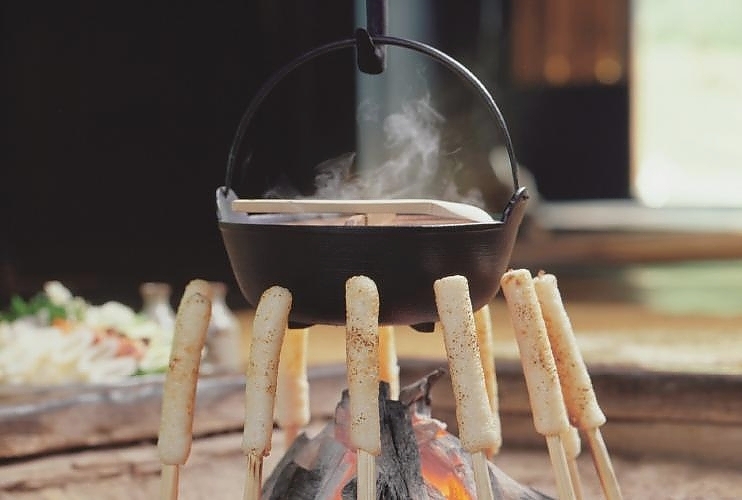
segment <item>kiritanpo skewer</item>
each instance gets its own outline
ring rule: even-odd
[[[173,500],[178,499],[179,467],[185,464],[189,456],[192,443],[192,431],[196,390],[202,351],[206,338],[211,312],[211,288],[208,282],[201,280],[193,280],[186,287],[175,317],[174,333],[169,364],[164,383],[160,425],[157,445],[162,467],[160,494],[161,500]]]
[[[259,500],[262,478],[263,456],[270,454],[273,425],[274,408],[281,348],[287,325],[293,295],[287,290],[278,286],[274,286],[264,291],[256,308],[252,332],[251,345],[246,368],[246,384],[245,415],[242,448],[247,458],[246,479],[244,494],[244,500]]]
[[[610,500],[618,500],[622,498],[618,482],[599,428],[607,421],[597,401],[590,377],[575,338],[571,323],[563,304],[555,276],[541,272],[534,280],[535,290],[546,322],[549,338],[557,365],[561,387],[569,417],[573,424],[583,432],[587,438],[605,497]]]
[[[450,276],[433,282],[437,307],[443,332],[453,391],[456,403],[456,415],[460,440],[463,449],[470,452],[478,498],[482,500],[494,499],[485,452],[499,444],[500,432],[496,427],[486,390],[482,365],[477,340],[477,335],[467,279],[462,276]]]
[[[495,427],[499,435],[495,444],[486,451],[488,458],[491,458],[498,453],[502,444],[500,416],[499,415],[499,408],[498,389],[496,376],[494,352],[494,340],[492,330],[492,323],[489,305],[485,305],[474,313],[475,322],[477,333],[477,337],[485,384],[487,395],[492,413]]]
[[[354,276],[346,281],[346,353],[350,416],[350,443],[356,449],[357,461],[357,499],[362,500],[376,500],[376,474],[375,457],[381,453],[380,419],[378,398],[379,392],[379,334],[378,329],[379,297],[376,285],[370,278],[363,276]]]
[[[545,436],[555,476],[559,496],[561,500],[576,498],[562,441],[562,436],[570,428],[555,362],[551,349],[545,325],[530,272],[526,270],[510,270],[502,276],[501,285],[509,310],[514,329],[526,382],[535,427],[538,432]]]
[[[381,326],[379,329],[379,372],[380,380],[387,382],[389,385],[389,399],[397,400],[399,396],[400,387],[398,357],[397,358],[395,331],[393,326]]]
[[[301,429],[310,422],[309,387],[307,375],[308,328],[303,329],[289,329],[285,334],[281,351],[277,383],[275,409],[275,419],[280,428],[284,430],[287,447],[291,445]]]

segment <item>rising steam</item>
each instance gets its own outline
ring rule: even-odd
[[[355,152],[325,161],[316,167],[315,192],[310,198],[327,199],[375,199],[430,198],[468,203],[480,207],[485,206],[481,192],[475,189],[462,194],[453,180],[457,171],[464,167],[452,153],[441,152],[441,129],[446,119],[431,106],[428,97],[404,105],[398,113],[391,114],[384,119],[382,126],[386,159],[377,165],[357,168]],[[288,189],[279,186],[267,193],[265,197],[286,197]]]

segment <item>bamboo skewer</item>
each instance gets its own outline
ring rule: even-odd
[[[568,458],[568,470],[572,483],[576,500],[584,500],[584,495],[580,476],[577,461]]]
[[[308,327],[304,329],[289,329],[284,336],[279,363],[275,407],[275,419],[278,425],[284,432],[287,448],[293,442],[300,432],[310,421],[309,386],[307,375]]]
[[[211,312],[211,288],[208,282],[201,280],[193,280],[187,285],[176,314],[173,339],[168,370],[165,376],[159,433],[157,446],[162,466],[160,494],[161,500],[174,500],[178,499],[179,467],[185,464],[189,456],[192,443],[192,431],[196,390],[202,350],[205,343]]]
[[[274,285],[263,293],[256,308],[252,332],[251,344],[246,371],[245,417],[242,446],[247,459],[244,500],[259,500],[262,480],[263,457],[270,453],[273,424],[273,418],[279,365],[282,342],[286,331],[292,299],[291,293],[283,288]]]
[[[482,451],[471,453],[472,466],[474,478],[477,491],[477,499],[494,499],[494,493],[489,473],[488,459],[486,453]]]
[[[243,496],[243,500],[260,500],[261,496],[262,471],[263,465],[263,455],[261,454],[251,452],[246,455],[247,460],[246,465],[246,482]]]
[[[569,471],[561,435],[568,431],[570,426],[560,385],[560,381],[545,324],[531,275],[527,270],[512,270],[505,273],[501,280],[501,285],[509,310],[515,333],[526,382],[535,428],[546,439],[559,493],[559,498],[563,500],[576,498]]]
[[[177,500],[178,496],[179,472],[179,465],[171,465],[163,464],[161,472],[160,493],[159,499],[164,500]]]
[[[576,499],[577,498],[569,469],[569,465],[563,444],[561,435],[557,434],[545,436],[548,450],[553,469],[554,469],[558,495],[558,499]]]
[[[362,500],[374,500],[377,498],[376,489],[376,471],[375,456],[365,450],[359,448],[357,451],[357,499]]]
[[[346,352],[350,416],[350,443],[356,449],[357,461],[357,499],[362,500],[376,500],[376,474],[375,457],[381,453],[379,397],[379,329],[378,325],[379,299],[377,287],[372,280],[364,276],[355,276],[346,281]]]
[[[581,481],[577,463],[577,458],[581,451],[581,443],[578,430],[574,427],[570,426],[569,430],[562,436],[562,440],[568,462],[569,472],[571,478],[575,493],[576,500],[582,500],[584,496],[583,494]]]
[[[485,451],[479,451],[477,452],[471,452],[471,456],[474,476],[477,494],[477,498],[492,500],[494,500],[494,494],[489,475],[489,469],[487,457]]]
[[[399,398],[400,385],[399,376],[399,368],[396,347],[394,326],[383,326],[379,328],[379,372],[380,380],[387,382],[389,385],[389,399],[396,400]]]
[[[434,289],[437,308],[443,330],[445,345],[456,404],[456,415],[462,448],[471,454],[477,495],[480,500],[490,500],[494,499],[489,473],[489,468],[485,451],[497,445],[500,438],[488,399],[484,379],[484,374],[478,346],[475,320],[469,293],[468,281],[462,276],[451,276],[437,280],[434,284]]]
[[[583,432],[585,432],[592,455],[593,461],[597,471],[605,497],[609,500],[619,500],[623,499],[619,486],[608,452],[599,427],[587,429]]]
[[[597,401],[590,377],[575,338],[571,323],[564,307],[555,276],[541,272],[534,280],[536,293],[547,325],[547,329],[557,366],[561,383],[561,389],[570,419],[574,425],[585,433],[605,497],[609,500],[622,500],[622,495],[610,459],[599,429],[607,420]]]
[[[477,333],[477,339],[487,395],[491,410],[495,427],[498,437],[494,445],[486,450],[487,457],[490,459],[498,453],[502,444],[501,421],[500,423],[499,408],[498,389],[496,376],[494,350],[494,340],[492,330],[492,323],[489,305],[485,305],[474,313],[475,322]]]
[[[568,458],[567,456],[568,464],[568,470],[572,483],[574,490],[576,500],[583,500],[584,496],[581,479],[579,472],[577,460]]]

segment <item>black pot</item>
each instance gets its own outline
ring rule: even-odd
[[[509,262],[517,230],[524,213],[527,195],[522,187],[513,198],[503,221],[433,226],[329,226],[273,224],[260,217],[261,223],[240,223],[220,222],[219,225],[233,271],[242,292],[249,303],[256,305],[263,291],[276,284],[292,291],[293,303],[290,318],[294,326],[316,324],[345,324],[345,281],[352,276],[365,275],[375,281],[380,295],[380,324],[417,325],[418,329],[429,330],[438,317],[433,292],[433,281],[451,275],[462,275],[468,278],[472,303],[475,310],[488,303],[499,289],[499,281]]]
[[[345,281],[352,276],[364,275],[374,280],[380,292],[380,324],[411,325],[428,332],[438,319],[433,290],[434,281],[445,276],[462,275],[468,278],[472,303],[475,310],[487,304],[498,291],[500,279],[507,267],[528,196],[525,188],[519,188],[515,156],[505,122],[494,100],[484,86],[469,70],[446,54],[419,42],[384,36],[369,37],[374,43],[396,45],[429,55],[452,70],[477,91],[502,130],[511,165],[515,190],[501,217],[493,222],[411,226],[327,226],[290,224],[283,215],[247,215],[233,212],[228,203],[237,196],[230,190],[238,150],[247,126],[261,103],[279,81],[291,71],[305,62],[322,54],[361,43],[352,39],[331,43],[304,54],[278,72],[266,83],[253,100],[241,120],[229,156],[225,186],[217,189],[219,225],[232,268],[242,293],[250,304],[256,305],[262,293],[275,284],[291,290],[294,299],[289,319],[293,327],[321,324],[345,324]]]

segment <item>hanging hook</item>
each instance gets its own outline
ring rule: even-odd
[[[356,46],[357,52],[357,65],[360,71],[369,74],[379,74],[383,72],[385,68],[385,60],[386,48],[382,46],[377,46],[373,41],[372,36],[386,35],[387,14],[387,0],[366,0],[366,29],[358,28],[355,33]]]

